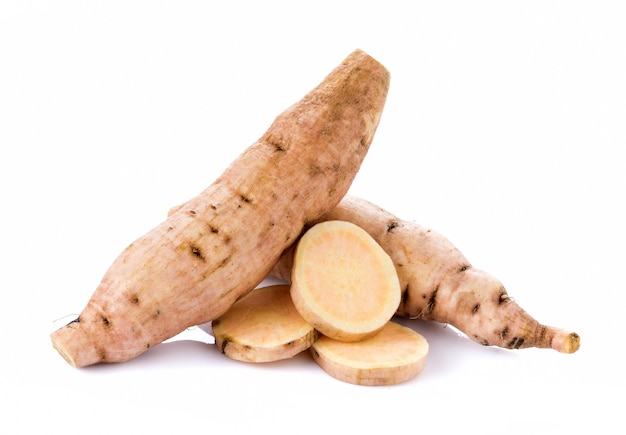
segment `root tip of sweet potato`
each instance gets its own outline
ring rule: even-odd
[[[555,335],[551,342],[550,346],[551,348],[560,352],[570,354],[576,352],[580,347],[580,337],[577,333],[569,331],[558,330]]]
[[[563,348],[562,352],[567,353],[573,353],[577,351],[580,347],[580,336],[574,332],[570,332],[566,337]]]
[[[58,341],[56,340],[54,335],[52,335],[51,338],[52,345],[55,350],[62,356],[65,361],[73,367],[77,368],[77,365],[75,361],[72,357]]]

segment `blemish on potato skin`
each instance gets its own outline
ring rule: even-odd
[[[80,320],[80,316],[75,319],[69,322],[66,326],[69,325],[76,323],[80,323],[81,319]]]
[[[231,256],[230,255],[221,260],[217,267],[217,268],[221,268],[227,265],[231,260]]]
[[[200,249],[200,248],[197,247],[193,245],[190,245],[191,253],[196,257],[202,261],[204,262],[205,260],[205,258]]]
[[[387,225],[387,231],[388,233],[392,232],[395,228],[399,226],[399,223],[396,221],[389,221]]]
[[[109,327],[111,326],[111,322],[110,321],[106,316],[102,316],[101,321],[102,319],[102,322],[105,327]]]
[[[477,342],[484,346],[489,346],[491,345],[489,341],[485,339],[483,339],[477,336],[475,336]]]
[[[464,272],[472,267],[470,266],[472,265],[466,264],[465,264],[461,266],[458,271],[460,272]]]
[[[269,147],[273,148],[275,152],[282,153],[288,150],[287,144],[283,143],[285,142],[283,136],[279,134],[273,134],[275,135],[270,135],[266,138],[265,142]]]
[[[438,286],[431,294],[428,300],[427,307],[427,312],[430,313],[433,311],[436,305],[436,299],[438,291]]]
[[[522,346],[524,342],[524,338],[522,337],[514,337],[506,346],[512,349],[518,349]]]
[[[226,355],[226,348],[230,341],[228,338],[224,338],[222,341],[221,348],[220,350],[222,354]]]
[[[323,171],[319,166],[311,164],[309,168],[309,174],[310,176],[314,176],[323,174]]]
[[[480,309],[480,305],[478,302],[477,305],[476,303],[472,309],[471,313],[472,315],[476,314],[479,310]]]
[[[401,295],[401,306],[405,307],[407,303],[410,295],[409,287],[408,283],[403,290],[402,294]]]

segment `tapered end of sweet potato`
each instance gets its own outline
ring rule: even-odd
[[[53,332],[50,337],[52,345],[63,358],[72,366],[77,368],[84,367],[98,363],[120,361],[126,360],[130,358],[122,352],[115,351],[113,346],[107,346],[103,337],[97,335],[88,326],[80,317]]]
[[[571,354],[575,352],[580,348],[580,337],[577,333],[568,331],[557,330],[553,339],[552,338],[551,347],[559,352]]]
[[[570,354],[576,352],[580,346],[580,337],[577,333],[567,330],[551,326],[544,325],[537,322],[525,312],[524,314],[531,322],[535,322],[534,333],[524,337],[522,348],[532,347],[552,349],[562,353]]]
[[[89,362],[86,362],[84,357],[85,353],[84,340],[76,340],[77,336],[82,335],[79,326],[79,320],[77,319],[65,326],[53,332],[50,337],[53,346],[62,357],[73,367],[80,367],[89,365]],[[88,350],[92,348],[92,346],[87,346]]]

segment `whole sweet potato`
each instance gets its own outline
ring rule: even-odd
[[[222,314],[238,299],[251,290],[264,279],[278,260],[282,252],[296,240],[306,223],[316,219],[333,208],[347,192],[370,146],[385,103],[390,79],[388,71],[365,52],[357,49],[300,101],[278,116],[264,135],[247,149],[205,190],[182,206],[162,223],[130,244],[111,265],[78,318],[51,334],[52,344],[69,364],[79,367],[105,362],[121,362],[134,357],[191,326],[208,322]]]
[[[338,206],[317,221],[342,220],[358,225],[370,234],[393,260],[402,287],[402,299],[396,314],[403,317],[437,321],[452,325],[480,344],[512,349],[535,347],[540,348],[551,348],[564,353],[572,353],[578,350],[581,338],[574,332],[541,324],[510,297],[500,281],[485,271],[473,267],[461,252],[443,235],[414,222],[403,220],[374,204],[363,199],[347,195]],[[290,247],[273,270],[273,275],[288,280],[292,277],[294,248]]]

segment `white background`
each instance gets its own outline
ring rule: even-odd
[[[192,433],[271,431],[278,433],[390,432],[551,434],[569,431],[623,433],[624,378],[622,369],[625,245],[626,46],[625,15],[616,2],[540,1],[476,1],[406,2],[382,1],[251,2],[165,1],[3,1],[0,7],[0,187],[3,211],[0,222],[2,353],[0,379],[0,432],[61,434]],[[358,387],[330,378],[303,353],[292,361],[261,365],[237,363],[224,358],[197,327],[129,362],[81,369],[71,368],[51,347],[48,335],[78,314],[114,258],[129,243],[163,220],[169,207],[196,195],[267,128],[275,116],[309,91],[356,47],[365,50],[391,70],[392,82],[383,117],[370,151],[350,191],[371,200],[405,219],[417,221],[447,236],[475,266],[498,276],[512,296],[541,322],[579,332],[582,346],[570,356],[546,349],[511,351],[479,346],[439,323],[411,322],[430,342],[429,362],[416,379],[394,387]]]

